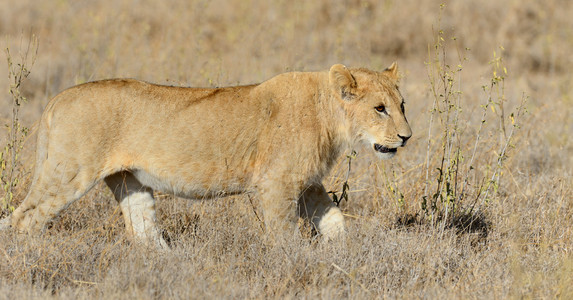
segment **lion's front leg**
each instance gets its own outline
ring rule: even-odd
[[[268,180],[257,186],[257,188],[263,214],[266,232],[269,237],[274,238],[279,234],[286,234],[293,235],[297,233],[297,198],[298,190],[287,184],[278,180]]]
[[[310,221],[320,234],[327,240],[334,240],[344,235],[344,219],[341,210],[337,207],[334,204],[328,195],[322,184],[314,184],[303,191],[300,198],[299,210],[301,217],[305,218]]]

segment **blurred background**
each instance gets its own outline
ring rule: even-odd
[[[488,63],[492,60],[494,51],[502,52],[515,90],[529,92],[534,100],[570,101],[571,76],[566,76],[573,63],[571,51],[573,40],[572,2],[565,0],[531,1],[445,1],[445,7],[440,10],[441,1],[387,0],[381,1],[359,0],[311,1],[195,1],[172,0],[160,1],[118,0],[108,1],[26,0],[16,1],[0,0],[0,45],[15,52],[21,42],[26,43],[32,34],[38,35],[40,46],[30,79],[23,88],[31,103],[25,113],[29,121],[33,121],[50,98],[63,89],[82,82],[113,77],[132,77],[153,82],[195,86],[219,86],[259,82],[279,73],[291,70],[303,71],[324,70],[337,63],[380,70],[397,60],[405,77],[405,87],[413,85],[420,93],[424,93],[429,45],[433,44],[438,29],[444,30],[447,38],[457,38],[456,48],[470,50],[463,53],[476,80],[489,75]],[[550,85],[551,94],[538,96],[535,92]],[[0,86],[7,87],[7,76],[0,76]],[[425,104],[417,95],[412,95],[418,105]],[[6,61],[1,59],[0,70],[6,70]],[[10,99],[4,92],[2,106]],[[457,60],[456,50],[449,53]],[[7,113],[3,108],[0,112],[4,118]]]

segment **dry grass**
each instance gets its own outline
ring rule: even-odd
[[[286,70],[320,70],[336,63],[380,69],[397,60],[405,76],[401,88],[407,102],[406,109],[415,136],[393,161],[380,162],[360,147],[350,175],[350,202],[342,202],[349,228],[346,242],[327,244],[285,237],[283,244],[268,248],[250,201],[244,196],[197,202],[158,195],[160,223],[173,247],[172,252],[159,254],[133,247],[126,239],[118,206],[102,184],[64,212],[43,237],[19,236],[10,231],[0,232],[0,298],[45,297],[68,298],[375,298],[573,298],[573,198],[573,144],[570,137],[573,131],[573,80],[568,72],[573,66],[572,2],[564,0],[499,2],[491,0],[472,3],[457,1],[447,5],[440,16],[439,2],[433,1],[290,1],[156,1],[0,1],[0,25],[1,45],[16,53],[22,33],[25,41],[33,31],[40,39],[40,49],[29,79],[21,87],[28,100],[19,113],[23,124],[32,127],[50,97],[69,86],[85,81],[113,77],[133,77],[155,82],[196,86],[219,86],[259,82]],[[443,28],[446,58],[438,58],[456,71],[453,98],[460,107],[456,134],[449,139],[465,152],[457,182],[468,179],[468,194],[456,201],[454,218],[441,224],[422,210],[423,197],[434,193],[444,130],[451,122],[431,110],[435,98],[431,87],[444,88],[429,78],[426,63],[436,58],[430,54],[439,28]],[[486,199],[478,197],[482,178],[491,176],[504,141],[500,120],[511,130],[510,113],[518,107],[524,93],[528,96],[527,114],[521,117],[501,170],[499,184]],[[26,143],[22,157],[24,168],[20,188],[14,192],[15,202],[21,201],[27,190],[34,146],[33,137]],[[492,85],[494,50],[509,71],[503,81],[503,92]],[[344,158],[325,183],[331,190],[339,190],[346,174]],[[6,91],[1,98],[0,119],[6,124],[11,118],[10,96]],[[488,97],[503,103],[505,115],[500,119],[500,105],[488,105],[482,130],[478,131]],[[426,182],[426,155],[428,151],[428,128],[433,114],[433,127],[430,142],[429,178]],[[480,138],[471,171],[468,165],[477,134]],[[0,86],[8,88],[7,76],[0,76]],[[8,70],[4,60],[0,60],[0,70]],[[473,225],[463,222],[473,216]],[[467,211],[477,200],[476,209]]]

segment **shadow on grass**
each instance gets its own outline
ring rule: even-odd
[[[413,229],[415,227],[419,228],[421,227],[430,226],[436,228],[454,229],[457,235],[462,236],[467,234],[476,235],[481,243],[486,241],[492,224],[482,212],[461,211],[446,219],[442,214],[433,215],[435,220],[433,223],[431,217],[422,213],[404,213],[398,216],[394,224],[395,228]]]

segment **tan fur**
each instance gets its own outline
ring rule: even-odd
[[[66,90],[50,101],[42,115],[38,136],[36,172],[28,195],[12,216],[11,225],[23,232],[39,232],[49,220],[88,191],[100,180],[104,179],[120,203],[130,233],[139,241],[161,247],[166,246],[156,225],[153,190],[165,192],[188,198],[206,198],[247,192],[258,195],[262,206],[265,223],[270,232],[277,230],[294,231],[298,215],[308,218],[326,238],[334,238],[345,230],[340,209],[333,205],[321,182],[337,158],[349,145],[361,140],[369,144],[374,152],[376,143],[388,148],[402,147],[412,133],[401,109],[402,99],[397,87],[398,67],[394,64],[381,73],[363,69],[348,69],[342,65],[335,65],[326,72],[297,72],[281,74],[265,82],[255,85],[209,89],[160,86],[134,80],[106,80],[79,85]],[[374,109],[383,104],[386,110],[383,114]],[[379,153],[381,158],[390,158],[394,153]]]

